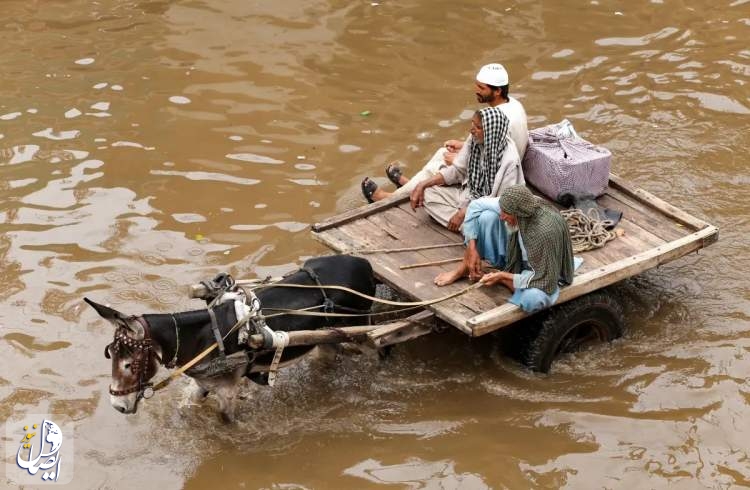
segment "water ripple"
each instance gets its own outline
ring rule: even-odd
[[[190,171],[184,172],[178,171],[152,170],[149,172],[153,175],[180,176],[189,180],[202,181],[214,181],[230,183],[242,185],[255,185],[261,182],[260,180],[240,177],[224,174],[208,172]]]

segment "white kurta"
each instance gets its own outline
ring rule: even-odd
[[[509,137],[513,142],[520,160],[522,161],[528,144],[528,139],[527,116],[522,104],[515,98],[509,96],[509,102],[501,104],[498,106],[509,119]],[[436,175],[441,168],[450,166],[445,163],[443,156],[447,150],[441,146],[419,172],[412,176],[408,183],[395,191],[395,194],[401,195],[410,193],[419,182],[426,180]],[[466,139],[463,147],[453,162],[463,159],[468,163],[468,146],[471,136],[469,135]]]
[[[508,118],[510,123],[509,131],[510,135],[514,142],[521,160],[523,159],[528,143],[528,131],[527,116],[523,105],[515,98],[509,96],[509,102],[501,104],[497,107],[503,111]]]
[[[434,186],[426,189],[424,200],[425,209],[433,218],[444,226],[459,209],[467,207],[470,201],[467,173],[468,167],[469,146],[468,140],[452,165],[443,167],[438,171],[444,176],[446,186]],[[512,185],[525,183],[520,160],[514,142],[508,137],[507,145],[498,170],[495,175],[491,197],[498,197],[505,188]]]

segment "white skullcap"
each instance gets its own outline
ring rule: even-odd
[[[492,63],[483,66],[477,74],[476,79],[478,82],[498,87],[508,85],[509,79],[506,69],[500,63]]]

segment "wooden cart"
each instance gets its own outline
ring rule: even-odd
[[[467,286],[466,280],[440,289],[433,284],[433,277],[457,264],[449,261],[463,256],[462,236],[440,226],[421,209],[413,211],[406,196],[378,202],[349,211],[314,225],[312,229],[317,239],[339,253],[354,253],[366,249],[391,249],[443,244],[440,248],[392,253],[372,253],[366,255],[378,279],[412,301],[423,301],[442,296]],[[667,203],[644,190],[631,185],[615,175],[611,175],[607,192],[596,200],[600,206],[622,211],[623,217],[618,226],[623,234],[601,248],[581,253],[584,262],[577,272],[572,285],[562,288],[556,309],[563,309],[561,305],[705,247],[718,240],[717,228]],[[480,336],[517,322],[528,315],[517,306],[507,303],[509,291],[501,286],[477,288],[453,299],[426,307],[437,317],[473,337]],[[557,355],[562,345],[555,345],[544,355],[550,359],[537,360],[535,368],[547,371],[552,357]],[[402,269],[406,264],[447,261],[440,265]],[[406,333],[410,327],[407,321],[401,327],[406,338],[414,337]],[[607,341],[612,334],[599,332],[598,337]],[[568,317],[572,307],[568,306]]]

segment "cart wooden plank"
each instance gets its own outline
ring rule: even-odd
[[[397,254],[371,254],[365,255],[373,266],[376,277],[390,286],[400,294],[410,298],[422,300],[443,296],[460,290],[466,285],[456,284],[438,290],[432,283],[433,274],[419,269],[400,270],[399,265],[404,261],[417,261],[424,260],[424,256],[419,252],[405,252]],[[318,235],[319,239],[335,250],[343,252],[365,247],[370,248],[380,248],[389,244],[388,240],[396,242],[377,225],[365,217],[354,221],[349,221],[336,227],[328,229]],[[428,308],[440,318],[470,334],[470,330],[464,325],[465,319],[487,310],[471,310],[455,300],[450,300]],[[432,290],[434,294],[422,294],[422,290]],[[404,242],[398,242],[400,247]],[[425,269],[435,269],[431,267]]]
[[[403,320],[380,326],[376,329],[371,331],[367,334],[369,343],[374,347],[380,348],[413,339],[427,334],[432,331],[434,323],[434,314],[427,311],[422,311]]]

